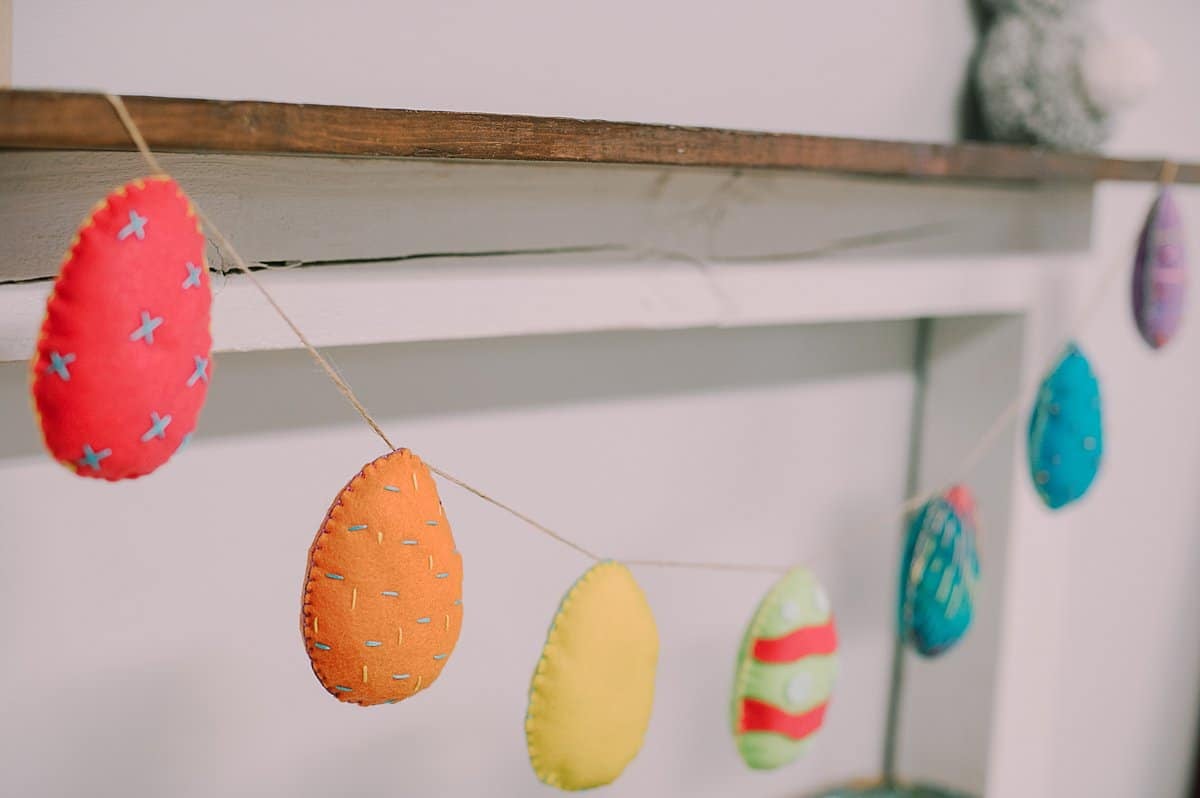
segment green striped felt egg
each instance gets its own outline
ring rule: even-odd
[[[829,603],[823,588],[806,568],[794,568],[778,581],[761,601],[745,633],[738,656],[731,709],[732,726],[739,753],[748,766],[757,769],[774,769],[790,762],[803,753],[811,736],[822,726],[836,674],[837,634]]]

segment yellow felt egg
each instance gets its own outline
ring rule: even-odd
[[[628,569],[619,563],[608,561],[595,565],[574,583],[560,604],[532,680],[526,720],[527,745],[532,766],[540,781],[563,790],[581,790],[613,782],[640,750],[651,713],[659,645],[656,626],[645,596]]]

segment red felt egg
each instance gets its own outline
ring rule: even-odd
[[[204,254],[205,241],[188,198],[173,180],[161,176],[133,181],[109,195],[82,224],[54,284],[31,365],[33,398],[46,446],[56,459],[80,475],[113,480],[132,478],[153,472],[186,442],[195,427],[211,379],[210,288]]]

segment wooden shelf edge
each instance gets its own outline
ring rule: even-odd
[[[544,117],[239,101],[130,96],[125,103],[153,149],[178,152],[554,162],[730,168],[776,168],[876,176],[995,181],[1153,181],[1159,177],[1162,161],[1118,159],[987,143],[942,144],[872,140]],[[0,149],[97,150],[131,150],[133,144],[101,94],[29,90],[4,90],[0,92]],[[1175,181],[1200,184],[1200,163],[1181,164]]]

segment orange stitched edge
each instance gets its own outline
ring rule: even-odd
[[[368,471],[376,467],[378,463],[397,453],[406,450],[401,449],[389,454],[379,457],[362,467],[358,473],[340,490],[329,508],[309,549],[306,561],[305,579],[302,590],[301,632],[312,670],[321,685],[328,693],[344,703],[355,703],[361,705],[361,701],[354,699],[344,699],[328,685],[320,670],[313,652],[314,635],[311,631],[311,620],[312,615],[310,598],[313,582],[313,560],[316,553],[321,550],[324,539],[331,532],[330,527],[332,514],[342,503],[342,497],[347,493],[353,491],[355,485],[367,477]]]

